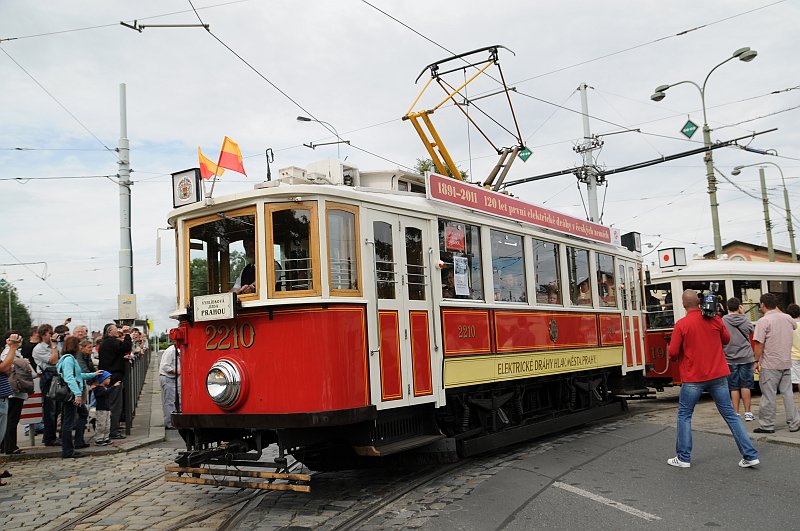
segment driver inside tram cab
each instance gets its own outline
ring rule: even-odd
[[[253,238],[243,238],[246,264],[235,282],[231,291],[239,295],[254,293],[256,292],[255,257],[255,242]]]

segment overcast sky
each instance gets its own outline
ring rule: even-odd
[[[170,173],[197,165],[197,145],[214,160],[225,134],[241,145],[249,178],[227,171],[214,195],[249,189],[266,176],[264,149],[275,150],[274,169],[336,156],[336,146],[309,149],[301,144],[334,139],[320,124],[296,122],[296,116],[309,114],[334,126],[353,146],[341,146],[341,155],[364,171],[410,166],[426,153],[410,124],[400,121],[422,86],[413,82],[424,66],[450,55],[498,43],[508,48],[499,56],[505,78],[518,92],[512,96],[522,135],[534,156],[513,166],[508,180],[574,167],[582,161],[573,149],[583,135],[578,85],[587,82],[591,131],[605,143],[594,155],[599,166],[614,168],[702,146],[701,130],[689,141],[679,132],[689,116],[699,127],[703,121],[699,91],[688,84],[672,88],[661,103],[649,101],[655,86],[686,80],[702,83],[708,71],[745,45],[759,52],[753,62],[730,61],[711,74],[705,95],[712,140],[726,140],[773,128],[779,130],[753,139],[751,147],[776,150],[779,156],[765,156],[725,147],[714,152],[715,167],[745,190],[759,197],[758,168],[730,177],[733,166],[769,160],[782,167],[796,216],[800,220],[800,136],[795,125],[800,115],[800,75],[796,58],[800,9],[796,1],[564,2],[560,1],[424,2],[280,0],[194,3],[213,35],[200,28],[146,28],[140,33],[119,24],[194,24],[199,22],[187,0],[47,2],[3,0],[0,11],[0,263],[46,262],[28,267],[0,265],[0,276],[14,283],[37,321],[58,323],[68,316],[95,329],[115,317],[118,287],[119,207],[115,148],[119,135],[119,83],[127,83],[128,134],[131,148],[135,288],[141,316],[149,316],[161,331],[175,324],[166,316],[174,307],[174,253],[171,233],[164,233],[162,265],[155,266],[156,228],[165,227],[171,204]],[[659,248],[685,246],[691,254],[714,249],[702,154],[636,171],[609,176],[607,188],[600,189],[604,224],[641,232],[643,241]],[[448,148],[462,169],[481,181],[497,160],[492,149],[453,107],[444,107],[433,116]],[[723,243],[735,239],[758,243],[766,241],[761,202],[722,180],[718,194]],[[579,217],[586,217],[574,175],[569,175],[511,188],[519,198]],[[766,168],[776,246],[789,247],[779,172]],[[476,102],[506,126],[512,124],[501,97]],[[513,138],[495,126],[486,127],[499,146],[513,145]],[[472,95],[498,88],[488,77],[469,89]],[[431,89],[421,105],[430,107],[440,95]]]

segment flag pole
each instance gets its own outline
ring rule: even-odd
[[[218,176],[219,168],[219,162],[221,162],[222,150],[221,150],[218,158],[218,162],[216,167],[215,170],[210,193],[208,196],[208,199],[213,199],[213,193],[215,184]],[[224,144],[223,142],[223,146],[224,148]]]

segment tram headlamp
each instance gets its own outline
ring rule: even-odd
[[[233,406],[239,399],[242,388],[242,379],[241,374],[236,365],[227,360],[219,360],[208,370],[206,385],[209,396],[215,403],[221,407],[226,408]]]

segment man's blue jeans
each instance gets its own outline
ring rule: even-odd
[[[676,452],[679,459],[684,462],[691,462],[692,440],[691,420],[695,406],[705,390],[711,395],[720,414],[726,422],[733,436],[742,457],[748,460],[758,459],[758,453],[753,446],[741,420],[734,412],[730,397],[727,377],[722,377],[704,382],[682,383],[680,392],[678,411]]]

